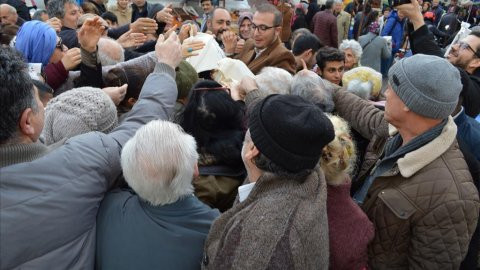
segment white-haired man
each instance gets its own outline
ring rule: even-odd
[[[196,269],[201,261],[204,242],[213,221],[219,214],[218,210],[214,210],[200,201],[193,194],[192,178],[198,174],[196,143],[193,137],[187,134],[177,125],[166,121],[156,120],[139,129],[133,138],[128,141],[122,151],[121,162],[125,179],[133,190],[116,190],[107,195],[101,206],[97,220],[97,250],[96,263],[97,269]],[[152,250],[156,251],[153,253],[146,252]]]
[[[149,75],[144,84],[138,100],[123,122],[109,134],[94,132],[76,136],[66,141],[64,145],[51,152],[43,151],[37,142],[44,123],[44,110],[38,98],[38,91],[33,86],[23,66],[20,56],[13,56],[13,49],[0,47],[0,63],[9,62],[11,65],[0,65],[0,101],[2,130],[0,128],[0,240],[0,269],[94,269],[95,258],[96,218],[100,203],[108,189],[121,173],[120,154],[123,146],[135,133],[138,128],[154,119],[166,119],[172,110],[177,96],[174,70],[181,61],[181,46],[175,33],[163,43],[163,38],[159,38],[156,47],[156,55],[158,59],[154,72]],[[8,158],[8,164],[1,164]]]
[[[98,47],[98,57],[100,62],[102,66],[106,66],[115,65],[124,62],[125,58],[125,52],[122,46],[115,40],[105,37],[101,37],[97,45]]]

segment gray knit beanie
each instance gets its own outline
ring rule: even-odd
[[[392,88],[409,109],[414,112],[425,117],[436,119],[445,119],[452,113],[457,106],[459,95],[462,89],[461,77],[458,70],[445,59],[435,56],[418,54],[410,57],[404,58],[391,67],[388,73],[388,79]]]
[[[45,124],[43,134],[46,144],[49,145],[59,141],[65,138],[70,138],[77,135],[87,133],[91,131],[98,131],[108,133],[116,127],[118,122],[116,108],[110,97],[101,89],[90,87],[83,87],[70,90],[52,99],[47,105],[45,112]]]

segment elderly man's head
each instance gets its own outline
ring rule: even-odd
[[[134,136],[125,145],[121,154],[121,163],[125,180],[133,190],[143,199],[155,206],[169,204],[193,193],[192,178],[198,174],[197,161],[198,157],[195,139],[191,136],[187,134],[177,125],[170,122],[158,120],[154,120],[139,129]]]
[[[249,116],[249,129],[246,135],[242,151],[242,158],[246,167],[249,181],[254,183],[264,173],[269,173],[286,180],[303,182],[316,166],[319,161],[323,147],[335,138],[332,124],[320,108],[308,101],[298,96],[284,95],[270,95],[255,105]]]
[[[1,4],[0,7],[0,13],[1,23],[5,25],[12,25],[16,24],[18,19],[18,15],[16,10],[14,7],[7,4]]]
[[[261,72],[257,75],[255,80],[258,86],[259,90],[267,93],[268,94],[290,94],[290,88],[292,79],[292,75],[288,72],[283,69],[278,68],[274,67],[266,67],[261,70]]]
[[[388,77],[389,84],[385,94],[386,98],[385,113],[385,119],[394,126],[400,129],[407,127],[412,128],[426,123],[435,124],[440,122],[452,114],[457,105],[462,86],[459,71],[445,59],[428,55],[418,54],[411,57],[405,58],[398,62],[389,70]],[[431,72],[424,72],[427,70],[431,70]],[[436,67],[432,71],[431,67]],[[437,79],[442,77],[442,81]]]
[[[291,85],[291,94],[300,96],[309,101],[315,104],[325,112],[332,112],[334,108],[334,104],[332,96],[330,92],[326,88],[321,78],[317,74],[312,71],[306,70],[302,70],[296,74],[293,78]]]
[[[107,66],[114,65],[119,63],[124,62],[124,50],[122,46],[116,41],[112,39],[105,37],[101,37],[98,43],[98,55],[100,62],[102,66]]]
[[[75,0],[49,0],[47,11],[50,18],[56,17],[61,20],[63,26],[73,29],[77,29],[78,18],[79,19],[81,15],[80,9]]]
[[[279,36],[281,32],[282,26],[282,13],[274,6],[270,4],[263,4],[258,6],[257,10],[254,15],[252,25],[254,44],[257,49],[264,49],[269,47]]]
[[[232,20],[230,14],[226,9],[222,8],[216,8],[212,13],[212,15],[208,21],[207,24],[209,31],[211,31],[213,35],[214,34],[217,39],[217,40],[221,40],[221,34],[226,31],[229,30]]]
[[[39,96],[38,90],[34,85],[27,71],[27,67],[22,56],[12,48],[4,47],[0,47],[0,80],[1,82],[0,87],[0,144],[19,143],[31,143],[37,141],[43,128],[44,122],[44,108]]]

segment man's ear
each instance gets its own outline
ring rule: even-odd
[[[246,159],[250,161],[251,161],[261,153],[259,151],[253,143],[250,143],[247,150],[245,154]]]
[[[133,107],[137,100],[135,98],[131,97],[129,99],[128,97],[127,104],[129,107]]]
[[[468,63],[468,68],[470,68],[475,71],[478,68],[480,68],[480,58],[477,57],[470,61],[469,65]]]
[[[207,20],[207,28],[208,30],[212,30],[212,19],[210,15],[209,18]]]
[[[19,123],[19,127],[21,134],[25,135],[29,137],[35,134],[35,127],[33,126],[34,112],[31,108],[27,108],[22,112]]]
[[[193,178],[195,179],[199,177],[199,172],[198,163],[195,163],[194,168]]]
[[[276,36],[280,36],[281,35],[282,27],[283,26],[278,26],[280,27],[275,27],[275,34]]]

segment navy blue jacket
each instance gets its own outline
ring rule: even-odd
[[[457,133],[457,137],[460,137],[468,147],[470,151],[475,157],[480,162],[480,123],[475,120],[474,118],[470,117],[466,114],[464,110],[454,119],[458,129]]]

